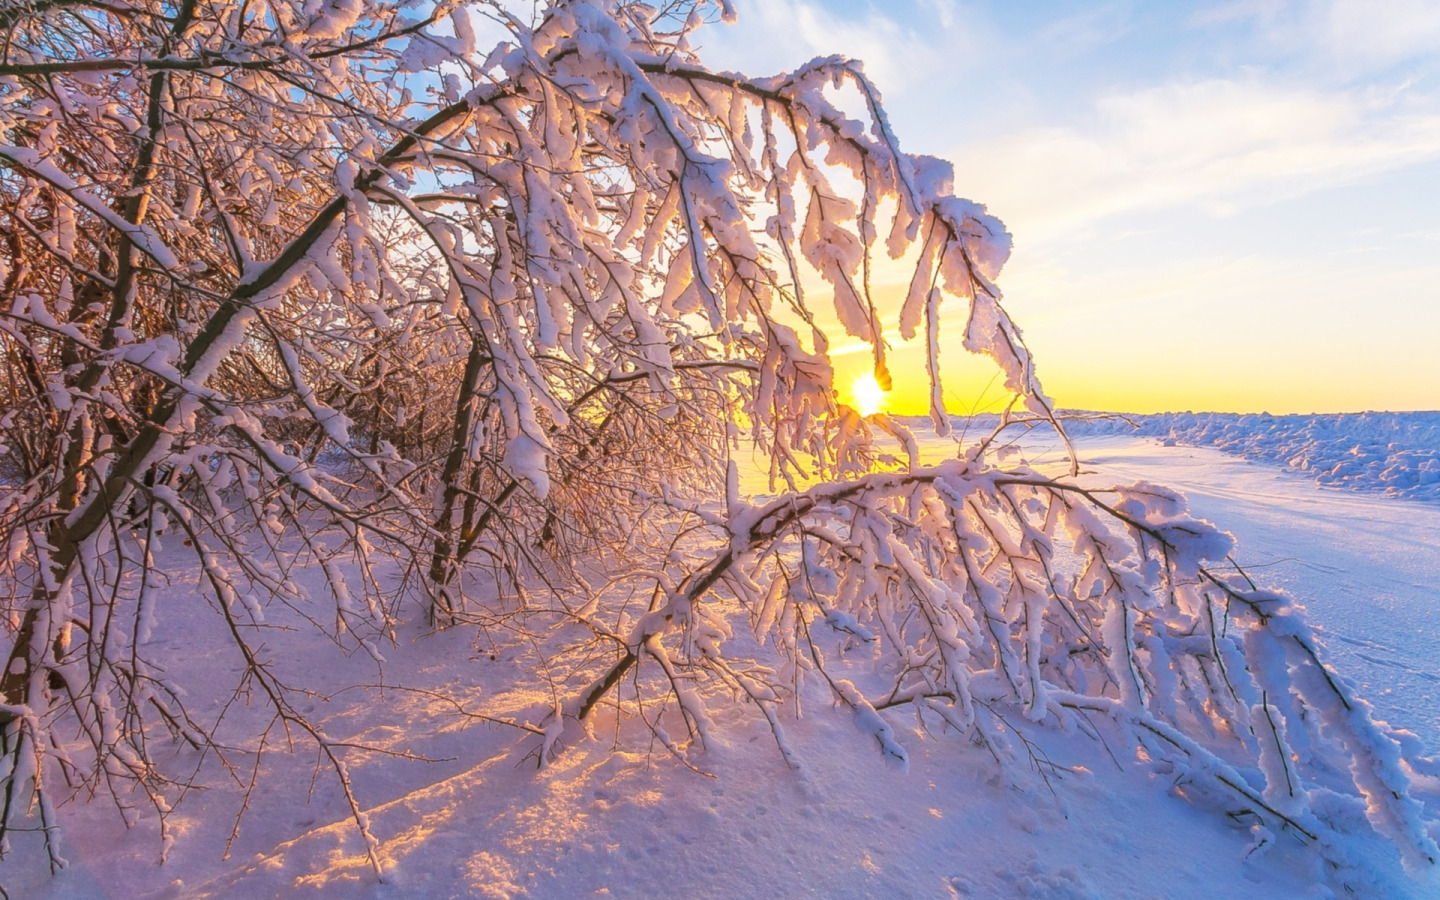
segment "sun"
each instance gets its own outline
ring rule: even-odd
[[[873,373],[868,372],[857,377],[853,383],[851,392],[854,406],[862,417],[869,417],[883,410],[887,395],[877,381]]]

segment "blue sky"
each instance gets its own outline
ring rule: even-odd
[[[698,41],[709,64],[766,75],[833,52],[860,58],[881,90],[904,148],[955,161],[957,192],[988,205],[1015,235],[1015,252],[1000,280],[1049,391],[1062,406],[1143,411],[1173,409],[1297,412],[1440,407],[1440,0],[1361,0],[1174,3],[738,0],[740,24],[703,31]],[[986,382],[974,369],[956,365],[949,387],[955,408],[980,398]],[[958,364],[958,337],[946,357]]]

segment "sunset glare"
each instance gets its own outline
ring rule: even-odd
[[[854,406],[863,417],[869,417],[883,410],[885,406],[887,394],[880,386],[872,372],[868,372],[856,378],[852,386],[852,395]]]

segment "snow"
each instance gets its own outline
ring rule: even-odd
[[[177,269],[180,264],[176,256],[154,229],[144,225],[135,225],[118,214],[101,198],[82,187],[68,175],[32,148],[0,145],[0,159],[22,170],[28,171],[62,191],[75,202],[106,222],[110,227],[124,234],[139,250],[152,258],[162,269]]]
[[[1121,480],[1144,478],[1160,481],[1185,493],[1193,513],[1221,525],[1236,537],[1238,562],[1256,579],[1300,599],[1326,639],[1328,655],[1339,672],[1356,682],[1360,695],[1377,705],[1383,718],[1423,735],[1431,753],[1440,753],[1440,562],[1440,505],[1319,488],[1300,473],[1235,457],[1210,448],[1166,447],[1150,440],[1106,436],[1082,441],[1088,462]]]
[[[784,736],[772,733],[772,721],[735,705],[711,705],[706,750],[680,760],[666,748],[669,737],[603,711],[581,728],[553,733],[554,697],[534,685],[527,642],[505,630],[402,633],[382,669],[364,653],[338,656],[326,637],[310,629],[282,630],[294,612],[276,604],[267,610],[266,653],[282,677],[302,676],[319,691],[300,709],[336,740],[368,743],[391,754],[347,754],[348,769],[387,872],[377,882],[335,779],[317,766],[313,747],[274,732],[238,835],[225,851],[255,756],[231,750],[235,779],[214,761],[175,751],[167,763],[205,787],[184,796],[168,820],[175,839],[164,864],[153,824],[127,829],[106,805],[71,802],[59,810],[69,868],[50,878],[35,834],[14,834],[0,874],[9,896],[53,900],[114,896],[157,898],[361,897],[370,898],[776,897],[1304,898],[1329,896],[1311,854],[1289,835],[1226,817],[1223,798],[1205,798],[1182,771],[1117,766],[1102,745],[1051,729],[1029,729],[1037,762],[1026,779],[1003,780],[982,749],[948,735],[921,736],[913,711],[809,707],[801,719],[778,710]],[[1254,578],[1304,601],[1323,638],[1323,653],[1384,720],[1414,732],[1428,755],[1440,747],[1440,610],[1434,576],[1440,569],[1440,505],[1323,488],[1300,472],[1202,447],[1168,446],[1147,437],[1081,433],[1082,478],[1137,485],[1128,502],[1159,523],[1180,510],[1176,500],[1142,482],[1179,488],[1197,516],[1219,523],[1236,537],[1235,558]],[[190,648],[167,673],[204,717],[224,707],[236,734],[251,734],[261,707],[229,702],[238,665],[210,611],[196,604],[185,551],[173,546],[157,557],[173,581],[158,597],[153,646]],[[1440,884],[1404,877],[1394,850],[1379,839],[1355,834],[1344,852],[1380,871],[1361,896],[1420,899],[1440,895]],[[1064,467],[1059,443],[1034,433],[1018,449],[1036,467]],[[1415,782],[1434,821],[1440,780]],[[922,437],[922,456],[953,455],[952,441]],[[1401,430],[1408,417],[1370,417],[1370,430]],[[764,484],[765,472],[741,473],[738,493]],[[293,576],[319,584],[326,576],[316,568]],[[524,730],[475,717],[512,717]],[[1327,424],[1310,422],[1295,431],[1319,435]],[[1338,805],[1327,816],[1355,815]]]
[[[1136,434],[1194,446],[1212,446],[1245,458],[1278,464],[1309,474],[1318,484],[1409,499],[1440,500],[1440,412],[1270,416],[1215,413],[1175,413],[1075,422],[1069,429],[1073,435]]]
[[[69,79],[95,43],[156,47],[144,30],[98,33],[46,69],[63,118],[43,100],[12,105],[28,147],[0,147],[22,190],[60,199],[51,255],[116,232],[174,278],[117,279],[115,330],[85,341],[71,276],[14,304],[91,359],[64,398],[85,458],[53,453],[33,495],[13,501],[11,613],[24,689],[7,687],[0,779],[22,803],[7,806],[0,895],[34,897],[497,896],[1311,896],[1422,897],[1436,886],[1434,727],[1420,694],[1434,645],[1426,583],[1376,634],[1362,661],[1414,656],[1414,667],[1333,680],[1296,605],[1219,567],[1235,545],[1165,488],[1184,452],[1168,447],[1150,472],[1131,450],[1155,445],[1090,432],[1081,484],[1043,480],[1066,465],[1043,439],[1017,450],[1045,467],[998,471],[979,452],[835,405],[828,339],[800,285],[812,274],[829,285],[839,326],[871,345],[877,382],[888,386],[883,322],[870,286],[882,218],[896,260],[924,236],[900,328],[926,334],[928,370],[938,380],[942,301],[967,308],[963,347],[996,360],[1018,407],[1054,419],[995,281],[1012,239],[983,206],[955,197],[949,165],[903,153],[860,62],[829,56],[763,82],[707,71],[689,48],[699,6],[678,34],[655,35],[666,8],[575,0],[522,19],[496,6],[488,17],[508,38],[484,58],[467,14],[444,4],[394,34],[363,0],[307,0],[298,14],[179,22],[157,51],[286,52],[286,64],[156,76],[146,133],[94,79]],[[1219,443],[1253,456],[1284,445],[1283,462],[1340,484],[1387,490],[1393,510],[1440,480],[1431,434],[1363,441],[1310,424],[1293,441],[1268,421],[1167,423],[1165,441]],[[1330,600],[1337,577],[1294,587],[1336,637],[1359,608],[1367,626],[1386,578],[1432,559],[1404,545],[1419,518],[1406,512],[1355,565],[1356,588]],[[381,425],[388,402],[444,410],[444,379],[429,400],[409,350],[445,369],[470,348],[453,435],[413,446]],[[735,466],[724,498],[692,495],[687,456],[714,463],[726,415],[770,455],[757,490]],[[252,355],[263,392],[217,393],[223,365],[275,341],[280,380]],[[1242,565],[1281,568],[1266,541],[1320,541],[1324,532],[1307,519],[1264,526]],[[215,267],[238,263],[239,283],[199,306],[164,296]],[[91,121],[150,135],[127,182],[105,136]],[[156,405],[109,369],[141,366],[178,383]],[[206,188],[181,223],[149,170]],[[908,469],[869,473],[873,433],[903,449]],[[1252,519],[1305,508],[1318,489],[1305,483],[1298,499],[1266,494]],[[1305,551],[1328,563],[1358,545],[1347,527]],[[1205,459],[1194,490],[1232,490],[1239,476]],[[706,420],[716,429],[649,431],[645,381],[661,421]],[[683,377],[743,362],[756,384]],[[153,509],[132,524],[117,514],[132,485]],[[530,524],[511,489],[558,511]],[[448,615],[448,589],[468,580],[473,603]],[[128,182],[149,216],[114,212]],[[385,371],[415,373],[417,390],[388,391]],[[70,501],[93,444],[96,480]],[[139,96],[136,73],[116,72],[121,94]],[[1374,716],[1413,728],[1397,744]],[[1244,516],[1221,492],[1216,521]],[[54,635],[86,608],[83,635]],[[94,427],[111,412],[140,432]],[[363,424],[379,453],[349,447]],[[602,390],[615,393],[615,414],[589,403]],[[10,827],[34,799],[36,828]],[[949,426],[936,383],[933,427]],[[422,114],[400,138],[389,119]],[[64,170],[95,159],[95,179]],[[449,553],[471,564],[449,581]],[[509,485],[487,500],[489,472]]]

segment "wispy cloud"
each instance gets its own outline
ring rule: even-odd
[[[1248,80],[1217,79],[1176,83],[1101,97],[1073,125],[1029,128],[995,139],[969,144],[954,152],[960,190],[975,193],[1035,241],[1071,235],[1110,215],[1194,204],[1223,213],[1356,181],[1418,162],[1440,158],[1440,112],[1407,112],[1395,97],[1368,91],[1329,92],[1268,84],[1259,78]]]
[[[740,0],[742,30],[711,29],[702,36],[706,49],[746,70],[769,71],[790,68],[812,57],[839,54],[863,61],[868,76],[884,90],[897,92],[923,85],[943,74],[948,77],[982,60],[984,52],[983,24],[952,0],[923,0],[907,19],[899,18],[889,10],[873,7],[842,12],[815,0]]]
[[[929,97],[935,112],[972,119],[964,126],[914,122],[903,132],[908,146],[941,153],[957,161],[957,189],[989,205],[1031,243],[1073,236],[1116,214],[1196,205],[1221,214],[1356,182],[1440,156],[1440,102],[1428,89],[1423,60],[1400,72],[1393,66],[1440,48],[1440,4],[1432,0],[1241,0],[1204,7],[1173,38],[1192,41],[1205,33],[1252,48],[1239,55],[1257,63],[1217,72],[1193,68],[1147,84],[1137,68],[1127,83],[1054,86],[1037,102],[1018,73],[1071,56],[1103,60],[1107,44],[1125,45],[1136,23],[1128,4],[1098,4],[1050,21],[998,20],[994,11],[953,0],[927,0],[902,8],[824,4],[814,0],[743,2],[744,33],[715,32],[705,38],[736,64],[764,70],[784,68],[815,55],[841,53],[863,59],[873,80],[892,97]],[[967,142],[949,151],[931,141],[942,134]],[[969,138],[976,126],[991,129],[980,141]]]
[[[1440,4],[1430,0],[1240,0],[1207,7],[1191,17],[1191,24],[1201,27],[1243,24],[1253,27],[1255,36],[1276,48],[1313,56],[1331,66],[1340,65],[1344,76],[1440,53]]]

